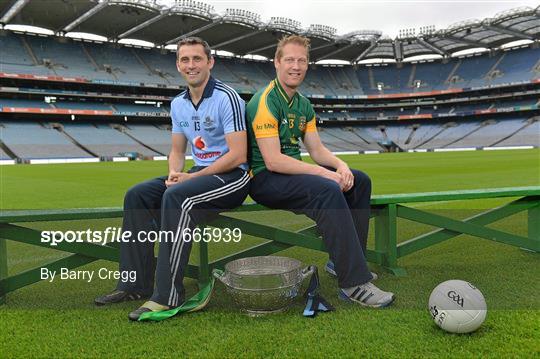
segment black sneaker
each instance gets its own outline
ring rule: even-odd
[[[171,308],[152,301],[146,301],[142,306],[128,314],[128,318],[132,321],[138,321],[139,317],[144,313],[149,312],[156,312],[165,311],[171,309]]]
[[[95,305],[100,306],[128,301],[144,300],[148,298],[148,296],[144,296],[136,293],[131,293],[124,291],[116,290],[111,293],[98,297],[94,301]]]

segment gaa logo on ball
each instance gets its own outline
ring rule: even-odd
[[[478,329],[485,320],[487,309],[486,303],[483,294],[474,286],[468,282],[460,280],[449,280],[438,285],[432,292],[429,299],[429,308],[432,318],[439,327],[446,331],[453,333],[469,333]]]

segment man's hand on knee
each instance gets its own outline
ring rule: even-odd
[[[179,179],[182,174],[181,172],[171,171],[170,170],[168,177],[165,181],[166,188],[167,187],[169,187],[177,183],[179,183]]]
[[[324,170],[321,172],[321,177],[323,177],[332,180],[337,183],[340,187],[340,188],[343,192],[345,184],[343,180],[343,176],[339,173],[328,170],[322,167],[320,167]]]
[[[353,187],[354,183],[354,176],[351,171],[347,164],[343,162],[336,170],[337,173],[341,175],[342,183],[343,183],[342,188],[343,192],[347,192],[348,191]]]

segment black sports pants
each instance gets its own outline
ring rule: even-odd
[[[264,170],[253,177],[251,181],[250,195],[255,201],[270,208],[291,210],[296,213],[302,213],[315,221],[322,236],[330,257],[334,262],[340,288],[346,288],[365,283],[372,279],[365,257],[367,238],[369,226],[371,186],[370,178],[363,172],[356,170],[351,170],[355,178],[353,187],[344,194],[337,183],[329,179],[313,175],[285,175]]]
[[[161,304],[173,307],[181,305],[185,299],[185,291],[182,283],[193,241],[183,241],[183,234],[186,228],[194,229],[196,224],[204,223],[220,212],[234,208],[242,204],[249,191],[249,175],[243,170],[238,168],[225,174],[203,176],[166,188],[165,183],[166,177],[161,177],[138,184],[127,191],[124,201],[124,209],[123,230],[132,232],[131,241],[127,243],[123,242],[120,247],[120,271],[135,271],[137,275],[135,283],[119,280],[117,289],[144,295],[152,295],[151,300]],[[157,267],[154,258],[154,243],[138,241],[137,236],[142,232],[151,231],[174,231],[174,240],[160,241]],[[190,172],[198,171],[203,167],[193,167]]]

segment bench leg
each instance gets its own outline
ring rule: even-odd
[[[198,283],[200,288],[204,287],[210,279],[210,269],[208,255],[208,243],[201,241],[199,244],[199,264]]]
[[[397,276],[406,276],[406,270],[397,266],[397,209],[396,204],[390,204],[379,210],[375,220],[375,251],[383,253],[383,260],[381,264],[384,269]]]
[[[7,240],[3,238],[0,238],[0,281],[7,278],[8,277],[7,256]],[[2,287],[4,286],[0,285],[0,305],[6,303],[6,299],[7,291]]]
[[[528,237],[536,241],[536,248],[532,249],[527,248],[526,250],[538,253],[540,253],[540,204],[539,204],[529,209],[528,210]]]

